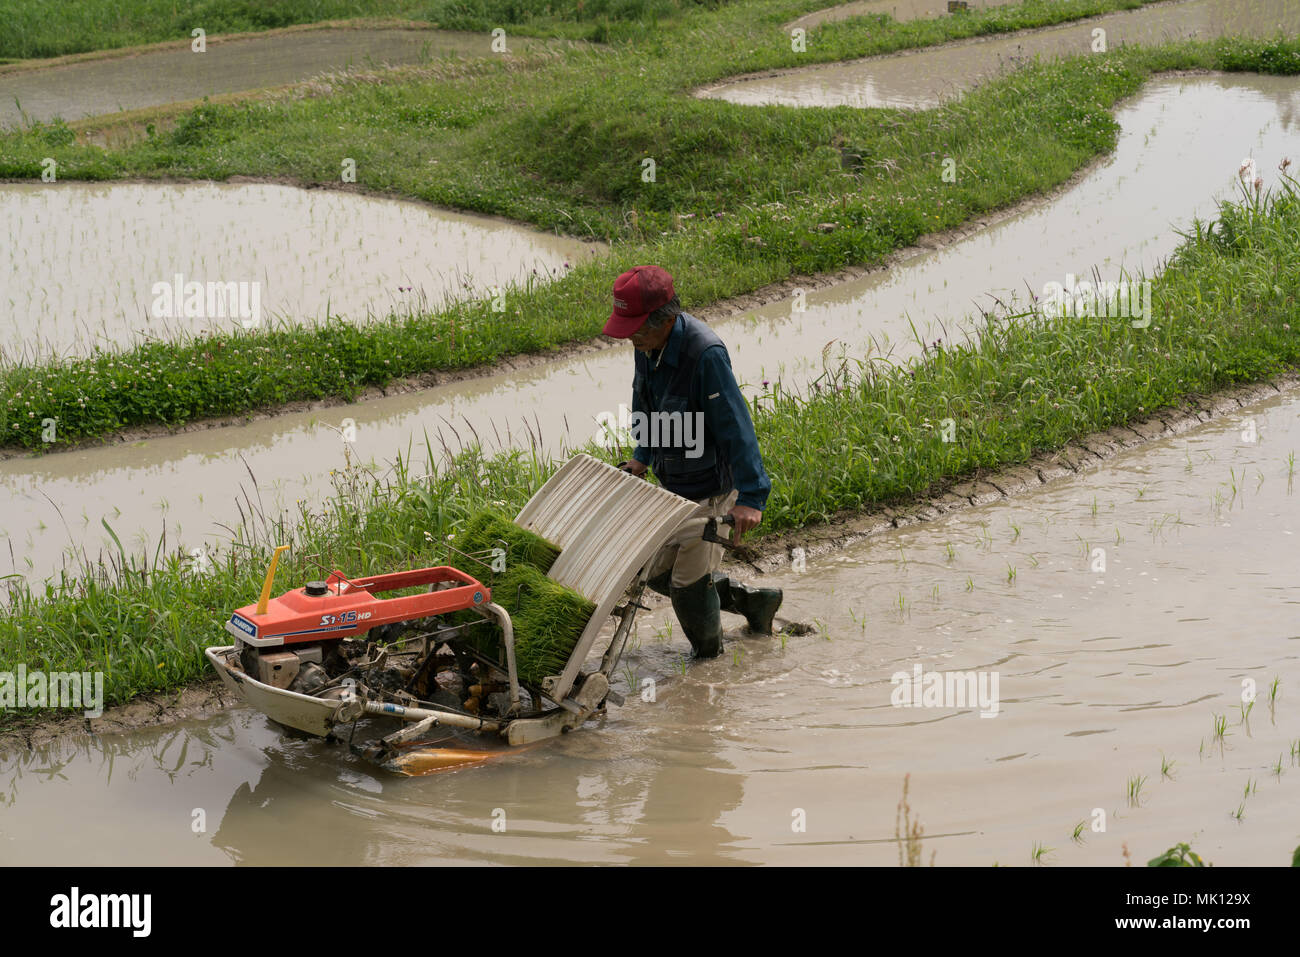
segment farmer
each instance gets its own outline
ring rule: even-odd
[[[632,422],[653,422],[656,427],[641,427],[633,457],[619,467],[641,477],[652,467],[661,486],[700,505],[702,514],[714,517],[733,516],[735,541],[759,524],[770,489],[749,411],[737,385],[725,345],[707,325],[682,310],[671,275],[658,266],[638,266],[618,277],[613,287],[614,309],[602,333],[615,338],[630,339],[635,349]],[[668,597],[696,658],[713,658],[722,653],[721,610],[743,614],[753,633],[771,634],[773,618],[784,597],[780,589],[751,588],[718,573],[723,547],[703,540],[697,529],[670,542],[653,560],[648,585]]]

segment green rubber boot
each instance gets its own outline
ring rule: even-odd
[[[712,576],[714,586],[719,596],[721,610],[744,615],[752,633],[768,635],[772,634],[773,619],[783,600],[783,591],[778,588],[755,588],[730,580],[727,576],[714,572]]]
[[[694,658],[705,659],[718,657],[723,651],[719,596],[709,575],[705,575],[689,586],[671,588],[671,601],[676,616],[692,647]]]

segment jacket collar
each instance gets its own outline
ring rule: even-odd
[[[677,316],[667,341],[658,354],[651,354],[651,364],[654,369],[665,364],[675,367],[677,366],[685,334],[684,326],[689,317],[683,312]]]

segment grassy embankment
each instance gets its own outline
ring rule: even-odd
[[[774,531],[819,521],[839,509],[898,501],[941,488],[951,477],[1022,461],[1034,451],[1140,416],[1186,396],[1263,378],[1300,363],[1300,188],[1285,176],[1277,192],[1222,206],[1217,224],[1197,224],[1154,286],[1152,323],[1136,330],[1128,319],[1046,318],[1034,314],[997,316],[977,342],[947,345],[908,365],[871,364],[835,369],[807,395],[774,394],[755,404],[756,427],[774,485],[763,528]],[[280,574],[280,588],[320,575],[317,564],[359,575],[443,561],[445,537],[477,506],[518,509],[557,464],[519,450],[488,457],[473,448],[440,470],[428,455],[428,478],[415,478],[409,456],[383,478],[356,468],[337,474],[335,496],[318,512],[304,506],[290,519],[268,520],[253,505],[229,546],[213,553],[206,568],[160,549],[150,561],[134,561],[122,550],[97,577],[65,580],[34,590],[16,582],[0,624],[0,660],[5,668],[105,671],[110,703],[144,692],[174,689],[206,674],[201,648],[223,640],[221,624],[231,610],[255,599],[271,543],[292,544]],[[944,443],[934,426],[944,418],[955,419],[955,441]]]
[[[1109,111],[1156,70],[1193,67],[1281,72],[1300,71],[1300,40],[1187,44],[1079,58],[1064,66],[1030,68],[933,111],[757,109],[691,98],[689,89],[736,73],[879,53],[1140,5],[1137,0],[1038,0],[962,16],[900,24],[882,17],[832,24],[815,31],[808,53],[796,54],[778,25],[814,3],[765,0],[682,17],[638,42],[529,60],[526,66],[493,59],[335,82],[329,96],[197,108],[138,142],[109,150],[78,143],[74,131],[59,123],[0,135],[0,178],[36,179],[46,156],[57,159],[61,178],[281,176],[319,184],[336,181],[341,157],[353,157],[362,187],[515,218],[546,228],[616,241],[616,252],[549,285],[527,284],[508,290],[506,313],[494,313],[488,300],[471,300],[425,315],[358,328],[340,320],[322,328],[279,328],[138,347],[83,359],[21,363],[0,370],[0,444],[44,450],[42,421],[55,418],[59,443],[75,443],[143,424],[169,424],[278,406],[295,400],[352,399],[363,389],[431,370],[475,367],[512,354],[542,351],[596,334],[612,276],[636,262],[658,261],[675,273],[689,308],[743,293],[792,275],[879,261],[901,246],[1060,183],[1115,143],[1116,125]],[[840,144],[878,159],[856,176],[841,169]],[[945,156],[958,162],[957,183],[940,181]],[[656,161],[655,182],[642,181],[642,160]]]

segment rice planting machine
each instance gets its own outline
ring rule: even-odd
[[[339,571],[273,598],[270,593],[281,548],[273,555],[259,601],[236,610],[225,625],[236,643],[205,650],[225,687],[281,726],[309,735],[347,741],[354,751],[390,770],[417,775],[483,761],[507,748],[526,745],[576,729],[610,703],[624,703],[610,686],[640,604],[651,559],[674,534],[696,522],[706,538],[727,544],[695,503],[581,453],[562,466],[513,519],[516,526],[541,536],[561,550],[545,576],[582,596],[596,607],[562,668],[533,682],[522,680],[517,670],[510,595],[493,596],[483,559],[464,555],[475,574],[448,565],[352,579]],[[500,629],[498,654],[487,654],[471,639],[472,629],[494,625]],[[587,667],[598,638],[612,624],[610,641],[597,667]]]

